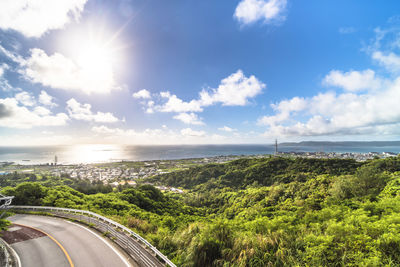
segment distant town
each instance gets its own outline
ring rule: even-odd
[[[244,156],[246,155],[237,156],[233,155],[202,158],[171,160],[135,161],[127,161],[107,163],[67,165],[62,165],[57,163],[57,156],[55,156],[54,161],[50,163],[34,165],[22,165],[11,162],[0,162],[0,180],[2,175],[15,172],[30,173],[38,175],[57,176],[57,177],[64,176],[76,179],[86,179],[92,181],[101,181],[114,187],[127,184],[131,186],[135,186],[138,180],[149,177],[162,174],[186,169],[195,166],[214,163],[219,164],[242,158],[259,158],[275,156],[287,157],[322,158],[328,158],[353,159],[357,161],[363,161],[378,158],[384,158],[396,156],[399,154],[389,152],[377,153],[379,152],[357,153],[317,152],[280,152],[276,151],[274,155],[260,155]],[[163,191],[169,191],[177,193],[183,193],[182,189],[162,186],[156,186]]]

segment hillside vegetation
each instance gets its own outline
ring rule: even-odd
[[[243,159],[224,164],[213,164],[153,177],[143,181],[185,188],[185,194],[162,193],[152,186],[144,184],[135,188],[122,188],[109,192],[86,194],[89,187],[74,189],[58,181],[51,187],[40,181],[25,181],[2,188],[2,193],[15,196],[14,204],[56,206],[91,210],[109,217],[126,225],[145,237],[179,266],[400,266],[400,157],[359,163],[352,160],[287,159],[271,157],[262,159]]]

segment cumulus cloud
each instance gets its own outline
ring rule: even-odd
[[[186,124],[200,125],[204,125],[204,122],[194,113],[179,113],[179,114],[174,116],[173,118],[181,121]]]
[[[286,9],[287,4],[287,0],[242,0],[237,6],[235,11],[234,16],[240,23],[245,24],[251,24],[257,21],[262,21],[265,23],[275,23],[284,21],[286,18],[284,14]]]
[[[61,126],[66,125],[69,118],[65,113],[59,113],[54,115],[47,109],[43,107],[36,107],[30,110],[28,106],[21,106],[19,101],[15,98],[6,98],[4,99],[0,99],[0,127],[17,128],[26,129],[34,127],[43,126]]]
[[[145,108],[145,112],[149,114],[155,113],[154,112],[154,108],[155,102],[153,101],[148,101],[146,104],[147,107]]]
[[[46,106],[53,107],[57,106],[58,105],[53,102],[54,101],[54,97],[50,96],[46,91],[42,90],[39,96],[39,103],[40,103]]]
[[[373,51],[372,58],[375,60],[380,64],[383,66],[388,70],[392,72],[399,72],[400,70],[400,56],[392,52],[384,53],[381,51],[375,51],[374,53]]]
[[[46,116],[51,114],[51,111],[47,108],[42,106],[38,106],[33,109],[35,113],[41,116]]]
[[[199,112],[203,111],[203,107],[202,109],[201,104],[198,100],[191,100],[190,102],[186,102],[182,100],[175,95],[174,95],[167,91],[168,92],[161,92],[160,95],[162,98],[167,99],[167,102],[162,105],[155,106],[155,110],[162,112]]]
[[[22,73],[27,79],[35,83],[39,83],[43,85],[58,89],[82,91],[87,94],[96,93],[108,93],[113,90],[119,89],[115,82],[113,69],[111,64],[100,64],[97,67],[91,66],[90,67],[81,65],[59,53],[55,53],[49,56],[46,52],[37,48],[31,49],[31,56],[22,63]]]
[[[234,132],[238,130],[231,128],[227,126],[222,126],[224,127],[218,128],[218,130],[228,132]]]
[[[15,99],[20,103],[25,106],[34,106],[36,103],[35,98],[29,93],[24,91],[15,95]]]
[[[304,110],[307,106],[307,101],[303,98],[299,97],[295,97],[289,100],[284,100],[277,104],[270,104],[273,109],[277,114],[273,116],[265,116],[259,119],[258,123],[262,125],[267,125],[272,126],[278,123],[288,120],[293,112],[298,112]]]
[[[310,98],[300,98],[283,101],[273,106],[276,112],[274,116],[265,116],[258,121],[270,127],[266,134],[276,136],[307,136],[330,135],[371,134],[376,134],[387,126],[392,126],[400,123],[400,105],[398,105],[398,99],[400,99],[400,78],[390,84],[386,89],[362,94],[348,93],[337,94],[333,92],[322,93]],[[301,116],[309,117],[305,122],[297,121],[295,112],[299,112]],[[287,104],[295,102],[299,103],[294,108]]]
[[[296,97],[270,105],[275,113],[259,118],[258,123],[268,127],[265,135],[270,137],[285,136],[299,137],[304,136],[326,136],[375,135],[379,136],[386,135],[400,135],[400,106],[397,102],[400,98],[400,78],[398,74],[400,70],[400,56],[393,52],[400,48],[399,28],[392,28],[384,30],[377,28],[375,32],[376,36],[364,51],[376,62],[390,72],[389,77],[377,76],[376,71],[369,69],[362,71],[345,71],[334,70],[324,77],[323,83],[327,85],[342,88],[345,92],[328,92],[320,93],[312,97]]]
[[[139,91],[132,94],[133,97],[139,99],[147,99],[151,98],[151,95],[149,91],[145,89],[143,89]]]
[[[248,104],[248,99],[254,97],[262,92],[262,89],[266,87],[266,85],[258,80],[254,75],[249,76],[251,77],[246,77],[242,71],[238,69],[238,71],[223,79],[220,84],[217,88],[210,91],[205,90],[201,91],[200,96],[200,101],[203,106],[208,106],[216,103],[220,103],[225,106],[243,106]]]
[[[2,0],[0,3],[0,29],[7,30],[14,30],[19,32],[28,37],[39,37],[46,33],[48,30],[60,29],[73,20],[78,19],[82,11],[87,0],[17,0]]]
[[[112,113],[108,112],[104,113],[105,112],[101,112],[93,113],[91,109],[91,105],[89,104],[82,104],[77,101],[73,98],[71,98],[71,99],[67,101],[67,110],[69,114],[70,117],[77,120],[89,121],[103,123],[114,123],[119,121],[119,119],[115,117]]]
[[[1,103],[0,104],[0,119],[3,118],[10,117],[12,114],[12,112],[5,104]]]
[[[217,104],[221,104],[224,106],[243,106],[248,104],[250,98],[253,98],[262,92],[266,85],[260,81],[253,75],[246,77],[242,71],[238,69],[238,71],[223,79],[218,87],[214,89],[211,88],[207,90],[203,89],[199,94],[199,98],[188,101],[184,101],[175,95],[167,91],[159,93],[161,98],[167,101],[161,104],[147,103],[151,111],[184,113],[191,112],[202,112],[205,107]],[[186,115],[181,115],[186,117]]]
[[[352,91],[352,92],[371,89],[378,89],[381,85],[381,80],[375,76],[375,71],[368,69],[363,71],[354,71],[344,72],[336,70],[332,70],[324,79],[324,83],[327,85],[340,87],[347,91]]]

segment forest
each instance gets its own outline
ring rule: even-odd
[[[102,184],[85,181],[77,181],[67,177],[42,177],[14,174],[0,176],[1,194],[16,196],[13,203],[17,205],[38,205],[64,207],[89,210],[104,215],[129,227],[147,239],[179,266],[400,266],[400,157],[357,162],[353,160],[268,157],[260,159],[242,159],[223,164],[211,164],[151,177],[141,181],[137,187],[124,186],[114,189]],[[148,183],[180,187],[185,193],[162,192]]]

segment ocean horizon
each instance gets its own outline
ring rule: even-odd
[[[275,150],[275,144],[239,144],[235,145],[73,145],[34,147],[0,147],[0,162],[14,162],[18,164],[44,164],[54,162],[56,155],[58,164],[75,164],[100,163],[122,161],[170,160],[193,158],[198,158],[233,155],[238,156],[273,154]],[[326,152],[349,153],[387,152],[400,153],[400,142],[385,142],[315,142],[283,143],[277,145],[280,152]]]

